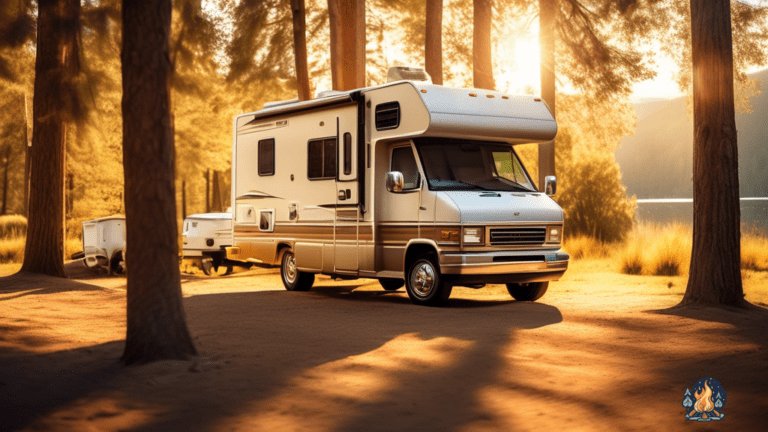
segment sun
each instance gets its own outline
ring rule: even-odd
[[[507,45],[513,48],[509,50],[496,50],[499,55],[498,64],[499,72],[495,76],[497,89],[512,94],[540,94],[540,54],[538,41],[534,34],[529,34],[516,38]]]

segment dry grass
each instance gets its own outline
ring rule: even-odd
[[[569,253],[572,259],[604,258],[610,256],[615,246],[603,242],[589,236],[578,236],[566,238],[563,244],[563,249],[568,253]]]
[[[26,241],[25,237],[17,237],[13,238],[0,240],[0,263],[19,263],[23,262],[25,246]],[[66,259],[70,259],[73,254],[82,250],[82,243],[80,239],[75,238],[71,239],[67,239],[65,246],[65,255]]]
[[[686,275],[690,263],[692,243],[692,228],[686,225],[678,224],[659,225],[647,224],[639,224],[633,230],[623,246],[620,258],[620,273],[638,275],[675,276]],[[742,233],[741,246],[741,268],[746,270],[759,271],[768,271],[768,237],[756,232]]]
[[[22,262],[23,258],[25,243],[25,238],[21,237],[10,239],[4,239],[0,240],[0,263],[18,263]]]
[[[27,228],[27,220],[24,216],[18,215],[4,215],[0,217],[0,240],[7,239],[12,239],[25,236]]]
[[[742,236],[741,243],[741,267],[744,269],[756,271],[768,271],[768,237],[763,237],[752,234]]]

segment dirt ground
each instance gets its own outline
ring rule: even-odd
[[[126,368],[119,364],[125,333],[125,277],[94,276],[78,263],[67,264],[72,280],[16,275],[0,278],[0,430],[103,431],[131,430],[140,431],[374,431],[378,430],[463,431],[499,430],[512,431],[768,430],[768,314],[765,309],[749,312],[703,308],[666,310],[680,301],[686,278],[617,275],[610,259],[574,262],[562,281],[550,284],[549,292],[537,303],[514,302],[501,285],[475,290],[457,287],[445,309],[413,306],[404,291],[386,292],[373,280],[339,281],[320,277],[310,293],[285,292],[276,271],[254,270],[223,277],[183,276],[186,319],[200,355],[188,361],[168,361]],[[718,379],[728,395],[721,422],[701,423],[685,420],[682,402],[685,389],[706,375]],[[768,273],[745,273],[746,299],[765,307]],[[0,275],[15,272],[14,266],[3,266]]]

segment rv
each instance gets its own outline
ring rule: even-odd
[[[316,99],[267,104],[262,110],[235,117],[232,163],[233,246],[226,248],[227,258],[279,266],[284,288],[293,291],[309,290],[317,273],[343,279],[376,278],[385,290],[396,290],[403,286],[415,304],[439,304],[447,300],[454,285],[479,288],[487,284],[505,284],[513,299],[534,302],[546,292],[549,282],[558,280],[567,269],[570,256],[562,251],[563,211],[551,198],[556,188],[556,178],[548,176],[543,193],[538,191],[514,149],[517,144],[553,141],[558,126],[546,104],[535,96],[515,96],[489,90],[451,88],[411,79],[350,91],[322,91]]]

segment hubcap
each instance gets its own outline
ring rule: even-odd
[[[426,262],[420,262],[414,270],[412,278],[412,286],[415,294],[420,297],[426,297],[431,293],[434,287],[435,279],[435,272],[433,266]]]
[[[284,270],[286,281],[292,284],[296,281],[297,273],[295,260],[295,256],[293,254],[289,254],[286,260],[285,272]]]

